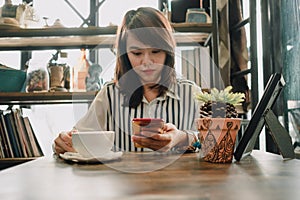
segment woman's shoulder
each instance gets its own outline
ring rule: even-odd
[[[108,81],[104,83],[102,87],[99,91],[98,94],[102,96],[102,95],[107,93],[108,90],[114,90],[116,85],[115,81],[111,80],[112,81]]]
[[[197,86],[197,84],[193,81],[186,79],[182,78],[178,78],[177,80],[177,84],[180,85],[184,85]]]
[[[116,85],[116,82],[113,80],[109,80],[111,81],[107,81],[104,83],[104,87],[108,87]]]
[[[109,80],[111,81],[106,81],[103,85],[102,89],[107,90],[109,88],[113,88],[114,89],[117,84],[116,83],[114,80]]]
[[[198,92],[201,91],[201,87],[198,85],[193,81],[186,79],[182,78],[178,78],[177,81],[177,86],[180,88],[191,88],[194,92]]]

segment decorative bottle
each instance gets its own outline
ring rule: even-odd
[[[86,78],[88,75],[88,70],[90,65],[89,62],[86,57],[86,51],[85,49],[81,49],[81,54],[80,59],[77,65],[74,66],[73,71],[73,91],[86,91]]]

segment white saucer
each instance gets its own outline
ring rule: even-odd
[[[60,157],[65,160],[74,162],[78,162],[95,163],[101,163],[108,162],[120,159],[122,157],[123,153],[124,152],[114,152],[110,151],[109,153],[102,156],[96,157],[84,157],[78,153],[74,152],[66,152],[63,154],[59,154]]]

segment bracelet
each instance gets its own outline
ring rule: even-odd
[[[200,142],[197,137],[193,134],[192,134],[185,130],[182,130],[182,132],[186,134],[187,141],[186,143],[187,145],[179,147],[176,148],[176,151],[181,152],[189,153],[192,152],[197,152],[197,150],[201,148],[201,146]],[[193,137],[193,141],[191,143],[190,140],[190,135],[194,136]]]
[[[198,138],[197,141],[192,144],[193,147],[200,149],[201,148],[201,144]]]

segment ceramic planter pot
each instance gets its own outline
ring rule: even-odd
[[[199,132],[198,136],[200,140],[201,144],[200,157],[204,160],[209,162],[218,163],[231,163],[233,158],[234,147],[235,147],[236,136],[240,128],[241,123],[241,119],[237,118],[197,118],[196,121],[197,128]]]

